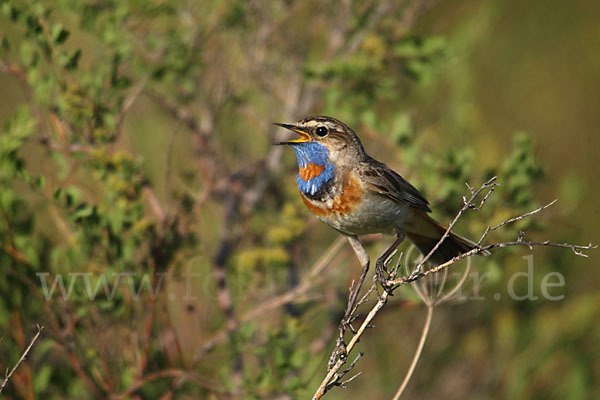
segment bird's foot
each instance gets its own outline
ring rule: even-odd
[[[377,260],[375,268],[375,274],[377,282],[382,286],[385,291],[388,291],[393,287],[388,279],[389,273],[385,265],[385,261],[382,257]]]

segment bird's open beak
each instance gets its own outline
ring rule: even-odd
[[[303,128],[288,124],[275,123],[273,124],[287,129],[295,132],[301,136],[299,138],[283,142],[277,142],[273,145],[290,145],[307,142],[312,140],[309,134]]]

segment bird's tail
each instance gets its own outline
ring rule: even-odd
[[[406,235],[409,239],[418,249],[421,253],[425,256],[433,249],[445,233],[447,228],[443,226],[423,212],[417,212],[415,215],[414,223],[407,227]],[[476,247],[475,243],[457,234],[451,232],[448,236],[431,256],[429,262],[435,265],[441,264],[459,255],[469,251]],[[487,250],[478,254],[487,256],[491,254]]]

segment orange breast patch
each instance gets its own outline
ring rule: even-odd
[[[309,210],[310,211],[314,214],[318,216],[329,215],[330,213],[326,208],[313,205],[311,202],[305,195],[302,191],[300,191],[301,197],[304,203]]]
[[[327,201],[324,201],[322,207],[314,204],[301,192],[301,196],[303,201],[309,210],[314,214],[320,216],[325,216],[333,214],[343,215],[353,211],[360,203],[364,192],[357,178],[351,173],[346,176],[344,180],[341,194],[334,197],[331,206],[328,205]]]
[[[312,163],[308,163],[305,167],[301,167],[299,170],[299,176],[301,180],[307,181],[320,175],[321,173],[325,168],[325,166],[320,166]]]

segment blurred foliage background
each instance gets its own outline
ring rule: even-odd
[[[456,230],[476,239],[488,225],[559,198],[558,204],[540,216],[498,233],[491,240],[512,240],[524,229],[530,239],[589,243],[597,240],[598,192],[596,173],[600,119],[600,5],[589,1],[540,1],[410,0],[393,2],[255,1],[223,0],[184,1],[0,0],[0,110],[0,271],[0,370],[13,366],[40,324],[46,328],[28,360],[16,371],[3,394],[8,398],[215,398],[308,398],[322,379],[351,280],[359,274],[358,262],[338,234],[309,216],[295,190],[296,161],[290,150],[269,145],[285,136],[271,122],[291,122],[316,113],[340,118],[358,131],[369,152],[407,177],[432,201],[436,218],[447,222],[461,206],[466,181],[475,186],[497,173],[502,184],[483,210],[467,215]],[[538,300],[513,301],[506,290],[512,274],[527,270],[527,248],[497,250],[492,258],[474,260],[474,271],[485,275],[477,291],[483,300],[455,301],[436,308],[430,337],[405,397],[458,399],[519,398],[535,399],[600,398],[600,319],[597,260],[576,257],[567,249],[535,249],[533,287]],[[394,296],[359,345],[365,355],[356,367],[362,374],[345,389],[333,389],[328,398],[390,398],[401,381],[418,341],[425,309],[408,286]],[[548,290],[561,301],[544,300],[539,287],[546,274],[554,270],[564,275],[566,285]],[[68,297],[44,292],[60,277],[71,291]],[[372,258],[382,251],[389,240],[366,237]],[[516,293],[527,293],[527,281],[516,280]],[[102,290],[102,278],[115,292],[109,297]],[[100,293],[90,298],[84,278]],[[478,288],[471,280],[462,293]]]

